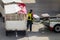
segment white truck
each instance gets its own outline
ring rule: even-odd
[[[56,19],[58,18],[54,19],[50,19],[49,25],[49,29],[52,31],[56,32],[60,32],[60,18]]]
[[[58,33],[59,31],[60,33],[60,18],[54,17],[56,18],[50,19],[49,17],[49,20],[45,20],[44,23],[44,25],[48,27],[49,29],[50,30]]]
[[[60,17],[54,16],[56,17],[50,17],[49,14],[42,14],[43,18],[43,24],[50,30],[58,33],[59,31],[60,33]]]
[[[17,34],[20,34],[20,35],[26,35],[26,29],[28,28],[26,27],[26,20],[23,19],[20,19],[21,18],[21,15],[18,14],[18,11],[22,9],[20,7],[18,7],[18,5],[15,2],[21,3],[21,0],[18,1],[17,0],[12,0],[11,1],[9,0],[8,2],[7,0],[2,0],[5,5],[4,5],[4,10],[5,10],[5,32],[6,32],[6,36],[10,35],[11,33],[14,33],[17,32]],[[23,18],[23,15],[22,18]],[[14,2],[14,1],[16,1]]]

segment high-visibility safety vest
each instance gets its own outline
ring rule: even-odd
[[[33,14],[32,13],[28,13],[28,20],[34,21],[33,20]]]

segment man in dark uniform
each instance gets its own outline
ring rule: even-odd
[[[27,30],[29,27],[31,32],[32,30],[33,18],[32,10],[30,10],[30,12],[26,15],[28,16],[27,23]]]

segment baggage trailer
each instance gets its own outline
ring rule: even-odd
[[[19,15],[15,14],[4,14],[6,15],[5,20],[5,26],[6,36],[7,36],[12,32],[19,32],[19,34],[26,35],[26,21],[24,20],[17,19],[15,18]]]
[[[22,9],[17,5],[18,4],[14,2],[8,3],[9,2],[5,3],[4,7],[5,13],[5,28],[6,36],[7,36],[14,32],[14,33],[17,32],[17,33],[22,35],[26,35],[26,28],[27,30],[26,25],[26,20],[24,20],[23,15],[19,15],[18,11]],[[21,18],[22,16],[22,20]],[[4,2],[5,2],[5,1],[4,0]],[[24,4],[24,3],[23,2],[23,4]],[[25,9],[26,9],[26,8],[25,7]]]

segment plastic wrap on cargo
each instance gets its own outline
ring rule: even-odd
[[[10,5],[6,5],[4,6],[5,10],[5,14],[9,14],[18,12],[18,11],[22,9],[16,4],[8,4]]]
[[[17,5],[22,9],[18,11],[18,14],[27,14],[27,12],[26,5],[23,3],[18,3]]]

